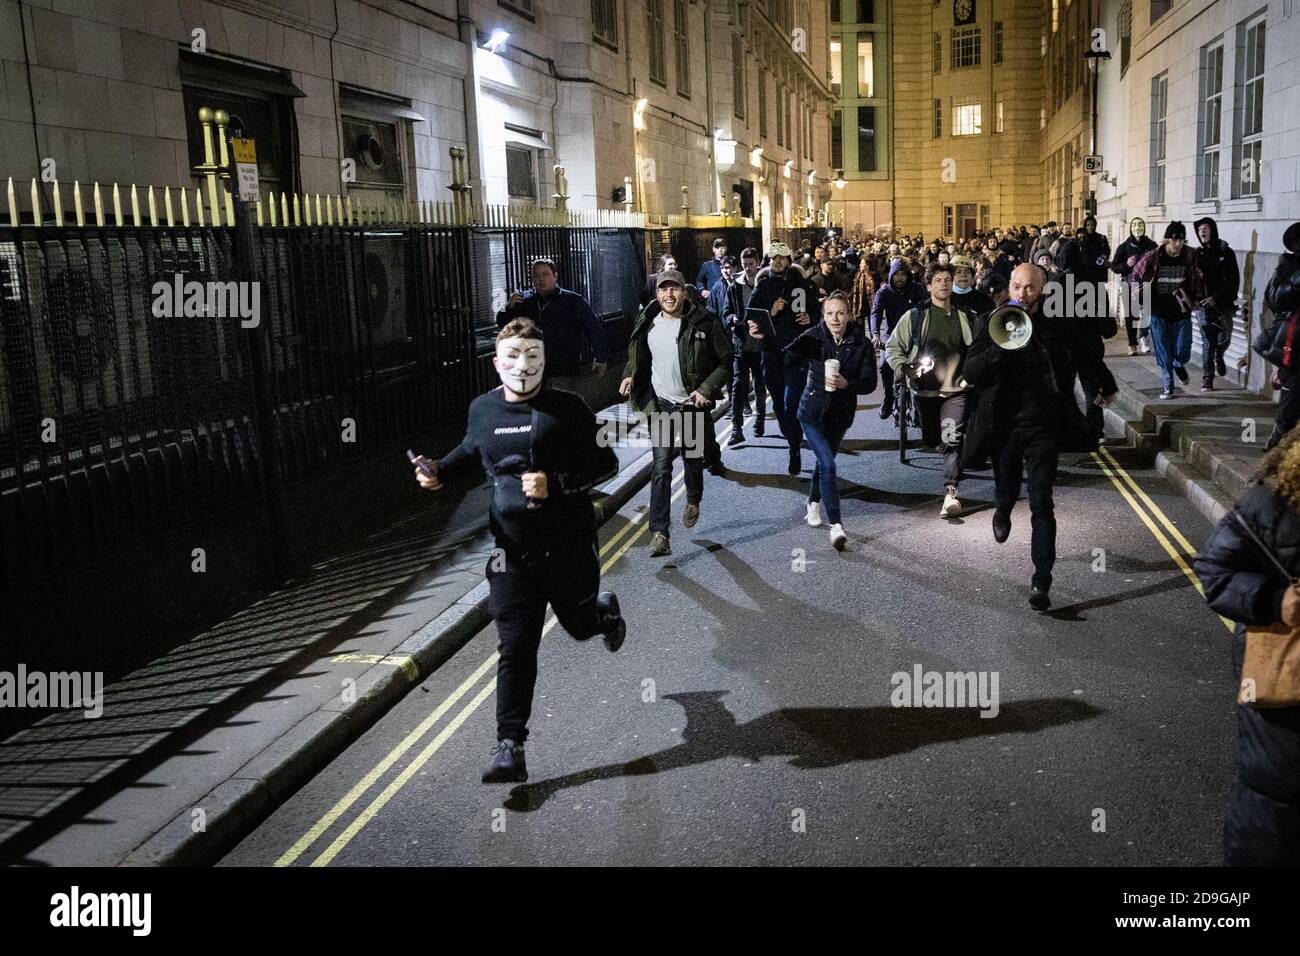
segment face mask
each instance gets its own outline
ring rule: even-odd
[[[1134,220],[1131,227],[1131,231],[1134,236],[1140,238],[1145,235],[1146,229],[1144,221],[1140,220]]]
[[[496,357],[496,368],[502,384],[510,391],[518,395],[528,395],[537,388],[541,381],[545,363],[543,342],[533,339],[511,338],[498,343]]]
[[[956,294],[965,294],[970,291],[970,287],[967,287],[955,285],[953,287],[953,292]]]

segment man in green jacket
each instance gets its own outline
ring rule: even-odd
[[[649,525],[652,533],[651,557],[670,554],[670,507],[673,464],[681,442],[687,500],[682,523],[688,530],[698,522],[703,489],[704,429],[713,427],[707,408],[720,397],[731,367],[733,352],[729,336],[720,323],[688,298],[682,273],[672,269],[659,274],[656,283],[657,313],[653,305],[642,310],[631,333],[625,376],[619,389],[650,422],[653,450]]]
[[[957,517],[961,509],[958,494],[962,440],[969,386],[962,375],[965,357],[973,339],[975,319],[952,301],[954,271],[951,265],[934,263],[927,270],[926,281],[931,300],[909,311],[892,331],[885,350],[888,363],[900,380],[909,383],[913,389],[922,421],[923,443],[929,447],[941,447],[944,455],[945,496],[940,515],[945,518]]]

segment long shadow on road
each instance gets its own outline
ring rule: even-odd
[[[681,744],[628,762],[605,765],[513,788],[504,806],[512,811],[537,811],[550,797],[569,789],[604,780],[655,774],[731,757],[757,762],[764,758],[791,757],[787,765],[803,770],[834,767],[854,762],[881,759],[935,744],[1010,733],[1028,733],[1098,717],[1104,710],[1074,698],[1039,698],[1005,704],[995,719],[982,719],[976,710],[953,708],[918,709],[885,707],[843,708],[836,707],[778,708],[741,725],[720,700],[728,691],[713,690],[664,695],[684,707],[686,723]]]

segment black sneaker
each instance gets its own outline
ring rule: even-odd
[[[601,608],[606,621],[607,630],[604,634],[603,639],[610,653],[617,652],[624,642],[627,630],[626,622],[622,615],[617,595],[612,592],[602,592],[598,597],[598,604]]]
[[[758,418],[754,425],[754,436],[757,438],[765,437],[765,430],[764,423],[762,418]]]
[[[732,431],[729,439],[727,443],[728,447],[736,447],[744,443],[745,439],[742,427],[738,425],[733,425]]]
[[[799,449],[792,449],[789,454],[788,474],[792,476],[798,476],[802,470],[801,455]]]
[[[482,774],[482,783],[503,783],[526,782],[527,776],[524,745],[509,739],[503,739],[498,741],[492,753],[492,760]]]
[[[1223,355],[1221,354],[1216,357],[1215,367],[1217,374],[1221,377],[1226,377],[1227,373],[1226,363]]]
[[[879,415],[882,420],[887,419],[892,416],[894,409],[894,401],[891,394],[882,404],[879,411]]]
[[[1034,585],[1029,599],[1029,603],[1031,607],[1038,611],[1044,611],[1051,607],[1051,602],[1048,590]]]
[[[1008,539],[1011,528],[1010,516],[995,508],[992,518],[992,524],[994,540],[998,543],[1003,543]]]
[[[729,471],[723,462],[719,460],[710,465],[708,468],[709,474],[719,477],[726,477],[729,473]]]
[[[1203,377],[1200,389],[1202,392],[1209,391],[1214,391],[1214,382],[1213,377],[1208,375]]]
[[[1189,380],[1189,374],[1185,368],[1181,366],[1175,366],[1173,370],[1175,374],[1183,384],[1187,384]]]

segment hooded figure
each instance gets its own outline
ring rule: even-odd
[[[1194,569],[1211,609],[1235,622],[1231,659],[1235,676],[1240,684],[1249,628],[1263,629],[1275,624],[1292,627],[1300,622],[1300,604],[1288,580],[1261,549],[1266,548],[1290,578],[1300,574],[1300,437],[1292,433],[1264,458],[1259,481],[1245,491],[1194,560]],[[1223,828],[1225,862],[1230,866],[1300,865],[1300,706],[1258,708],[1249,704],[1237,705],[1238,740],[1236,786],[1229,801]]]
[[[1283,243],[1287,251],[1280,255],[1274,273],[1265,289],[1265,302],[1280,322],[1274,323],[1279,327],[1274,345],[1283,349],[1276,373],[1282,389],[1274,428],[1266,447],[1271,449],[1291,430],[1300,418],[1300,391],[1296,381],[1297,367],[1300,363],[1285,346],[1286,342],[1295,342],[1300,324],[1300,221],[1291,225],[1284,233]]]
[[[1196,254],[1197,264],[1204,277],[1208,294],[1220,311],[1231,313],[1235,308],[1235,303],[1240,287],[1240,272],[1235,254],[1227,242],[1220,238],[1216,221],[1209,216],[1196,220],[1194,227],[1201,245]],[[1209,236],[1208,241],[1201,236],[1203,226],[1208,227]]]
[[[1063,245],[1057,264],[1062,271],[1073,274],[1077,280],[1092,283],[1105,283],[1111,256],[1109,243],[1105,236],[1096,231],[1097,219],[1089,214],[1083,221],[1083,227],[1073,239]]]
[[[1201,391],[1213,391],[1215,374],[1226,376],[1227,370],[1224,356],[1231,338],[1235,306],[1240,284],[1240,274],[1235,254],[1227,242],[1219,238],[1217,224],[1213,218],[1204,217],[1193,224],[1201,246],[1196,253],[1196,262],[1204,278],[1207,294],[1212,303],[1202,303],[1203,319],[1201,330],[1203,375]]]
[[[914,281],[905,260],[900,258],[893,261],[890,266],[888,280],[876,291],[870,314],[870,335],[880,361],[881,382],[883,389],[883,398],[880,413],[882,420],[893,414],[894,400],[894,372],[885,361],[884,340],[888,338],[896,325],[908,311],[928,299],[928,294],[923,285]]]

